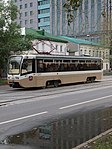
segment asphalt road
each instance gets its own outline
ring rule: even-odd
[[[104,79],[100,82],[91,83],[85,84],[78,84],[66,86],[58,87],[58,88],[36,89],[27,89],[29,90],[21,89],[16,89],[10,88],[7,86],[1,86],[0,89],[0,138],[4,138],[3,137],[11,134],[12,133],[17,133],[23,130],[28,129],[36,124],[40,124],[51,120],[52,119],[57,119],[62,116],[75,111],[75,112],[86,109],[94,109],[100,107],[108,107],[112,106],[112,78],[110,77],[104,77]]]

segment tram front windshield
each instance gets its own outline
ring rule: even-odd
[[[12,57],[10,57],[9,62],[9,67],[8,71],[9,69],[8,73],[11,74],[19,74],[20,72],[20,66],[22,58],[21,56],[16,56],[18,57],[14,56]]]

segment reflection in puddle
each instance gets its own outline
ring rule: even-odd
[[[112,124],[112,108],[107,108],[105,109],[101,109],[92,111],[88,111],[81,113],[82,112],[72,115],[74,114],[67,116],[67,117],[51,123],[50,124],[46,124],[39,126],[36,127],[32,129],[27,132],[25,132],[18,134],[10,136],[9,136],[0,143],[3,144],[16,144],[25,146],[26,145],[33,148],[44,149],[71,149],[76,146],[88,140],[105,131],[111,128]]]

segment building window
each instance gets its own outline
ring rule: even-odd
[[[56,52],[58,49],[58,45],[56,45]]]
[[[30,7],[34,6],[33,5],[32,1],[30,4]]]
[[[91,55],[91,50],[89,50],[89,55]]]
[[[34,23],[33,22],[33,19],[30,19],[30,24]]]
[[[38,10],[38,14],[40,14],[40,10]]]
[[[97,50],[96,55],[98,58],[98,52]]]
[[[22,21],[20,21],[20,25],[22,25]]]
[[[25,8],[27,8],[27,4],[25,4]]]
[[[20,5],[20,9],[22,9],[22,5]]]
[[[25,24],[26,26],[28,21],[26,20],[25,20]]]
[[[46,0],[38,2],[38,5],[42,5],[49,4],[51,2],[49,0]]]
[[[60,52],[62,52],[62,45],[60,45]]]
[[[48,32],[50,32],[50,26],[42,26],[44,27],[40,27],[38,28],[43,29],[47,31]]]
[[[38,23],[40,23],[40,19],[38,19]]]
[[[30,16],[34,15],[33,14],[33,11],[30,11]]]
[[[42,43],[42,51],[44,51],[44,43]]]
[[[40,22],[46,22],[50,21],[50,17],[47,17],[39,19]]]
[[[80,51],[80,55],[82,55],[82,48]]]
[[[93,56],[95,56],[95,51],[93,51]]]
[[[38,14],[49,13],[50,13],[50,9],[48,7],[47,9],[43,9],[38,11]]]
[[[22,15],[22,13],[20,13],[19,19],[21,19]]]
[[[27,12],[25,12],[25,16],[27,16]]]

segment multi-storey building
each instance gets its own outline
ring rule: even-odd
[[[19,13],[16,22],[17,20],[17,24],[20,24],[21,27],[32,28],[37,29],[38,27],[38,10],[37,5],[38,7],[38,1],[36,0],[14,0],[14,3],[17,5]]]
[[[21,25],[21,27],[23,27],[37,29],[43,29],[49,32],[50,32],[50,0],[27,0],[29,1],[25,0],[14,0],[14,2],[17,6],[19,11],[19,13],[16,21],[18,22],[16,23]]]
[[[105,42],[105,38],[107,40],[106,42],[107,44],[110,39],[109,35],[109,31],[111,31],[112,26],[110,21],[111,19],[111,0],[83,0],[82,3],[77,11],[74,11],[73,17],[74,15],[73,22],[69,25],[68,26],[67,14],[63,6],[65,4],[65,0],[18,0],[14,0],[15,4],[18,6],[19,14],[16,22],[22,26],[20,27],[33,28],[37,30],[39,29],[43,29],[50,33],[54,35],[61,35],[80,38],[80,39],[84,39],[89,40],[93,42],[101,42],[99,41]],[[109,49],[107,53],[106,51],[108,50],[98,50],[98,52],[97,51],[98,47],[94,53],[92,52],[92,50],[87,53],[87,49],[89,48],[90,50],[90,47],[86,48],[86,54],[90,54],[90,55],[93,56],[93,55],[97,56],[101,55],[105,60],[109,64],[109,59],[106,58],[108,52],[109,54]],[[82,49],[79,49],[79,53],[80,55]],[[100,53],[100,54],[95,55],[95,53]],[[108,67],[104,67],[110,69],[108,64]],[[89,53],[93,53],[94,54],[91,54]]]
[[[104,37],[105,34],[108,35],[108,32],[112,30],[112,17],[111,19],[112,13],[112,4],[111,0],[83,0],[82,3],[77,11],[74,11],[74,14],[73,23],[70,24],[70,26],[68,25],[67,20],[67,15],[64,10],[63,5],[65,1],[66,0],[61,0],[55,1],[57,0],[52,0],[51,5],[51,20],[51,32],[56,35],[66,35],[80,38],[85,39],[90,39],[91,41],[98,42],[101,40],[101,37]],[[106,39],[108,37],[107,35]]]
[[[112,19],[111,17],[112,13],[112,9],[111,11],[112,4],[111,0],[83,0],[83,2],[81,6],[80,5],[78,12],[77,10],[76,18],[74,24],[75,25],[74,28],[75,29],[74,34],[77,38],[78,37],[86,39],[90,39],[91,41],[98,42],[102,40],[102,42],[106,42],[104,40],[108,41],[109,43],[109,32],[112,31],[112,25],[111,27]]]
[[[112,4],[111,0],[83,0],[81,5],[78,10],[79,11],[74,11],[74,13],[73,22],[69,25],[68,26],[67,15],[63,6],[65,2],[65,0],[20,0],[14,0],[15,4],[17,5],[19,10],[19,14],[17,19],[17,23],[21,25],[21,27],[25,27],[37,29],[44,29],[54,35],[65,35],[90,40],[96,42],[102,41],[101,40],[101,38],[105,39],[109,38],[109,33],[112,29],[112,17],[111,19],[112,11]]]
[[[50,32],[50,0],[38,0],[38,29],[43,29],[47,31],[48,32]]]

